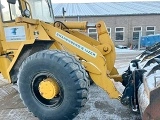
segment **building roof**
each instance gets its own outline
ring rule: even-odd
[[[108,2],[90,3],[65,3],[53,4],[53,7],[55,16],[62,16],[62,9],[64,6],[65,12],[66,10],[65,16],[100,16],[120,15],[133,15],[150,14],[160,14],[160,2],[158,1],[150,2]]]

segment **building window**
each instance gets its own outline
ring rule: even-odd
[[[89,27],[88,32],[89,37],[91,37],[96,40],[97,40],[98,37],[96,28],[90,28]]]
[[[155,26],[147,26],[146,29],[146,35],[154,35],[155,33]]]
[[[116,35],[116,39],[114,40],[119,41],[125,40],[124,39],[124,28],[122,27],[116,27],[115,30]]]
[[[142,27],[133,27],[133,40],[139,40],[139,38],[142,34]]]

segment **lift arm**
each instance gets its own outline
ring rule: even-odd
[[[96,46],[92,46],[80,38],[77,37],[72,34],[69,34],[69,33],[62,30],[44,22],[41,22],[42,26],[43,26],[47,33],[50,37],[69,49],[70,51],[74,51],[74,55],[75,54],[81,58],[83,58],[85,61],[83,64],[88,72],[95,83],[106,91],[111,98],[119,99],[121,98],[119,98],[121,94],[117,91],[111,79],[110,77],[109,79],[109,74],[112,70],[114,68],[115,56],[115,51],[113,43],[110,38],[107,32],[105,25],[105,23],[101,21],[96,24],[97,30],[98,31],[100,44]]]

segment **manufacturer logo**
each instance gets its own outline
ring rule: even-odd
[[[15,35],[17,34],[17,29],[19,28],[12,28],[11,31],[12,34]]]
[[[18,26],[14,27],[4,27],[5,37],[7,42],[14,41],[25,41],[26,39],[25,26]]]

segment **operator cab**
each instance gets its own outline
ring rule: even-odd
[[[46,22],[54,22],[54,18],[53,11],[52,7],[51,0],[0,0],[1,8],[1,13],[2,21],[5,22],[10,22],[14,21],[16,17],[24,17],[29,18],[42,20]],[[29,3],[31,4],[28,4]]]

